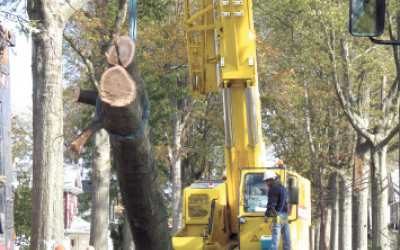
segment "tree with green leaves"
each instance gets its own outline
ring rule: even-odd
[[[398,98],[394,90],[397,85],[396,76],[390,73],[390,68],[394,66],[389,49],[380,48],[364,41],[357,41],[349,37],[347,31],[347,2],[321,1],[323,2],[307,1],[295,2],[291,1],[256,3],[262,9],[260,20],[261,37],[265,42],[272,64],[265,63],[265,80],[274,82],[277,77],[285,81],[283,86],[278,84],[266,90],[277,94],[283,108],[278,110],[270,109],[264,112],[273,115],[281,111],[280,117],[292,126],[296,126],[307,133],[291,136],[287,130],[273,133],[272,136],[284,133],[280,138],[281,149],[300,153],[294,160],[310,162],[311,171],[315,173],[315,167],[322,163],[324,167],[340,167],[340,161],[346,165],[344,169],[339,168],[339,173],[349,167],[355,165],[355,176],[352,186],[354,198],[353,221],[353,248],[367,249],[367,217],[368,175],[372,173],[372,182],[385,183],[386,172],[384,147],[394,135],[396,124],[396,114]],[[373,220],[374,240],[373,246],[387,245],[382,232],[386,231],[387,215],[379,217],[375,215]],[[386,191],[374,185],[372,196],[381,202],[374,204],[373,210],[385,213],[380,210],[387,206]],[[393,82],[391,86],[380,87],[384,75],[390,76]],[[391,104],[382,105],[380,93],[382,89],[390,94],[386,95]],[[296,103],[301,102],[305,90],[309,96],[309,101],[296,107]],[[287,142],[300,146],[300,151],[288,148]],[[335,192],[330,192],[328,202],[338,196]],[[310,143],[309,153],[303,144],[307,139]],[[349,125],[353,128],[357,136],[355,140]],[[273,125],[283,127],[278,121]],[[370,144],[374,137],[376,144]],[[308,122],[305,128],[300,125]],[[285,86],[291,90],[285,92]],[[308,113],[302,117],[304,110]],[[329,245],[333,246],[338,243],[334,242]],[[347,185],[341,185],[342,190]]]

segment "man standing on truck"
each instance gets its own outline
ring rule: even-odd
[[[267,208],[264,219],[267,224],[268,219],[273,220],[274,223],[271,229],[272,233],[272,240],[270,250],[277,250],[279,243],[280,239],[280,235],[282,232],[283,246],[283,250],[291,250],[291,242],[289,226],[288,219],[288,212],[286,204],[288,199],[287,192],[280,179],[275,172],[271,170],[267,170],[264,174],[264,180],[269,189],[268,194],[268,199]]]

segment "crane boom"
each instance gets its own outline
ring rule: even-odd
[[[271,232],[263,219],[266,208],[268,190],[262,177],[266,169],[265,162],[265,150],[262,138],[259,94],[257,76],[256,49],[256,36],[253,25],[252,0],[184,0],[186,31],[191,93],[195,96],[216,92],[222,88],[224,114],[226,181],[199,181],[184,190],[183,199],[183,228],[173,238],[174,250],[227,249],[264,249],[261,245],[267,242]],[[280,175],[288,190],[293,206],[289,220],[294,223],[290,228],[296,235],[292,240],[294,249],[305,249],[309,248],[308,234],[311,223],[311,205],[309,193],[310,182],[297,174],[280,167],[274,172]],[[299,210],[302,215],[298,216]]]

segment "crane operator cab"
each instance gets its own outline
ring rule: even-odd
[[[174,250],[187,249],[193,250],[214,249],[222,250],[235,249],[269,249],[262,247],[262,243],[272,235],[271,230],[272,222],[264,223],[264,217],[268,200],[268,188],[263,178],[264,173],[267,168],[243,168],[240,173],[239,198],[238,206],[239,210],[239,215],[236,221],[231,221],[229,216],[230,210],[227,200],[229,191],[226,187],[226,181],[198,181],[184,191],[183,203],[183,228],[173,238]],[[291,206],[291,213],[288,218],[293,249],[309,249],[309,228],[311,224],[311,213],[310,182],[294,172],[281,168],[268,168],[274,171],[283,182],[288,192]],[[239,229],[237,234],[231,233],[232,223],[237,223]],[[282,250],[282,239],[278,248]]]

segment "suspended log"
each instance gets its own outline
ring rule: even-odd
[[[124,107],[130,104],[134,99],[136,92],[136,88],[135,83],[132,79],[128,72],[122,67],[117,65],[108,69],[102,74],[100,82],[100,97],[102,101],[108,104],[113,107]]]
[[[74,97],[74,101],[77,102],[92,105],[96,105],[97,95],[98,97],[99,93],[98,91],[85,90],[78,88],[75,91]]]
[[[143,81],[140,75],[136,57],[126,68],[117,65],[106,70],[101,78],[99,94],[101,101],[100,119],[88,127],[71,145],[71,150],[76,152],[80,150],[87,139],[98,127],[106,129],[110,135],[110,140],[113,152],[121,192],[132,234],[137,249],[157,250],[161,249],[172,250],[172,244],[167,221],[168,216],[165,208],[164,201],[158,183],[158,173],[152,143],[151,131],[147,122],[143,122],[147,108],[146,94]],[[120,49],[123,42],[117,41]]]
[[[127,67],[132,63],[135,53],[135,44],[133,40],[129,37],[127,36],[123,36],[116,39],[115,40],[115,45],[111,47],[110,48],[107,53],[107,59],[110,64],[115,65],[121,65],[126,68]]]

